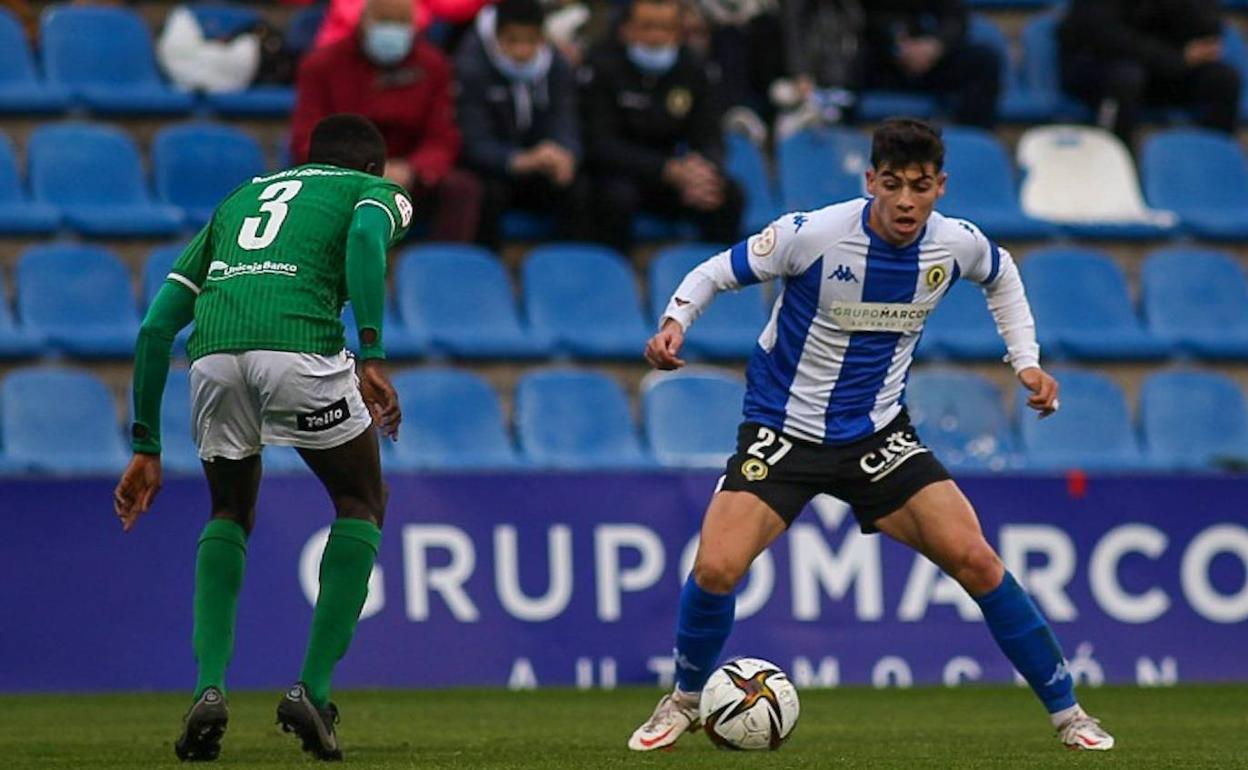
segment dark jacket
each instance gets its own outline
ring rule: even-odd
[[[943,43],[946,50],[957,47],[965,40],[969,16],[964,0],[871,0],[863,4],[866,11],[867,42],[873,58],[895,58],[894,50],[897,39],[903,36],[914,37],[935,37]]]
[[[576,81],[570,66],[557,52],[553,53],[550,67],[545,76],[530,84],[514,83],[502,74],[489,58],[478,34],[474,31],[463,40],[455,56],[455,71],[457,79],[457,114],[463,137],[462,159],[465,165],[479,172],[506,176],[511,155],[550,139],[570,151],[579,159],[581,155],[580,131],[576,103]]]
[[[1177,77],[1184,70],[1183,50],[1186,44],[1195,39],[1220,35],[1222,22],[1218,0],[1074,0],[1058,29],[1059,46],[1063,62],[1089,57],[1104,61],[1122,59],[1137,60],[1154,72]]]
[[[583,70],[581,100],[587,161],[595,171],[639,178],[652,183],[659,183],[665,162],[686,150],[696,152],[722,166],[723,146],[720,126],[721,112],[704,63],[684,47],[672,69],[660,76],[644,74],[629,61],[622,44],[612,41],[600,45],[590,52]]]

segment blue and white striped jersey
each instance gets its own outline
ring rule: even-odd
[[[677,289],[664,314],[687,329],[718,292],[780,277],[785,282],[748,365],[744,418],[807,440],[831,444],[850,443],[880,430],[901,412],[906,379],[926,319],[955,280],[966,279],[982,285],[1015,372],[1040,362],[1031,315],[1014,260],[971,223],[933,213],[920,237],[908,247],[896,248],[878,237],[867,225],[871,201],[862,198],[809,212],[785,215],[754,236],[713,257],[692,271]]]

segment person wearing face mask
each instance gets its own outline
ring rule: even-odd
[[[576,108],[575,79],[571,68],[543,34],[544,13],[538,0],[503,0],[496,6],[485,7],[478,16],[473,33],[465,38],[456,55],[457,111],[464,136],[463,163],[480,177],[485,188],[477,241],[495,250],[500,246],[499,217],[507,208],[517,208],[554,214],[561,237],[580,240],[588,237],[589,209],[588,181],[580,171],[581,146]]]
[[[450,61],[435,47],[423,39],[413,21],[412,0],[367,0],[356,35],[310,52],[300,65],[296,86],[297,96],[291,131],[291,158],[296,164],[305,161],[313,125],[325,115],[345,112],[362,114],[380,129],[388,148],[384,176],[410,191],[419,217],[427,220],[430,238],[445,241],[470,241],[475,238],[481,197],[481,184],[469,173],[455,167],[463,139],[455,120]]]
[[[632,0],[615,38],[592,50],[582,73],[582,111],[587,158],[593,174],[597,209],[595,221],[596,237],[623,251],[631,245],[630,233],[633,214],[642,209],[668,217],[688,217],[698,225],[702,240],[725,243],[737,240],[743,201],[742,192],[723,172],[724,149],[720,127],[721,112],[705,65],[681,43],[681,8],[677,0]]]

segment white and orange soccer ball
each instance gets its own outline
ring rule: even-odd
[[[774,750],[782,745],[795,727],[800,711],[798,692],[785,672],[774,664],[760,658],[738,658],[723,665],[712,674],[702,692],[700,703],[700,717],[707,735],[719,747],[741,750]]]

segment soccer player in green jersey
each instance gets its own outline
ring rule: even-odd
[[[175,751],[182,760],[215,760],[228,719],[223,675],[232,655],[236,610],[261,473],[260,451],[265,444],[293,445],[327,489],[337,512],[320,567],[320,589],[300,678],[278,705],[278,722],[320,760],[342,759],[335,731],[337,708],[329,699],[332,672],[353,636],[380,541],[385,501],[375,423],[383,434],[396,439],[401,416],[396,394],[383,369],[383,318],[387,248],[402,237],[411,221],[412,205],[405,190],[379,177],[385,161],[385,144],[376,127],[359,115],[325,117],[313,131],[308,164],[248,181],[229,195],[178,259],[143,321],[135,353],[133,457],[115,492],[115,510],[127,532],[149,508],[161,484],[160,406],[175,334],[193,320],[196,324],[188,345],[194,437],[211,491],[211,516],[199,539],[195,575],[193,646],[199,678]],[[341,311],[348,298],[354,307],[360,346],[357,363],[345,351]]]

